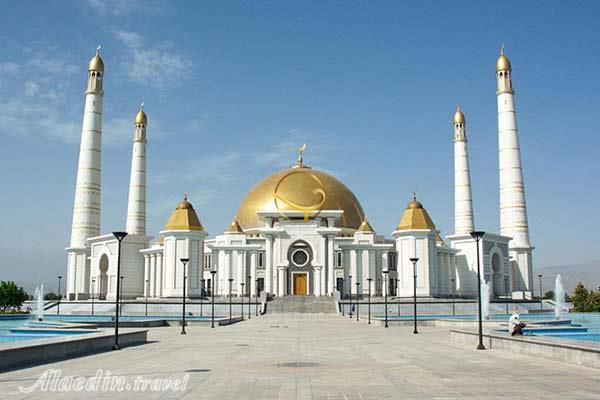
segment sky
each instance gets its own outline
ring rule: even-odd
[[[234,217],[240,201],[258,180],[294,163],[297,147],[306,142],[305,163],[337,176],[356,194],[374,228],[389,238],[414,190],[444,236],[452,233],[454,222],[453,130],[451,120],[458,103],[466,115],[476,228],[491,232],[499,232],[498,149],[495,64],[501,44],[511,60],[532,244],[536,247],[533,266],[580,264],[597,259],[599,185],[600,109],[598,2],[577,2],[577,6],[559,1],[502,2],[316,1],[205,2],[117,1],[4,1],[0,18],[0,211],[0,280],[13,279],[26,286],[41,282],[56,286],[56,275],[66,275],[66,247],[69,241],[88,62],[99,43],[105,65],[102,170],[102,233],[124,229],[134,116],[143,101],[148,118],[148,230],[156,235],[186,191],[210,236],[222,233]]]

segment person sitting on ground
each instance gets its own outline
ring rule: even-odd
[[[515,311],[512,315],[509,320],[509,331],[511,335],[512,336],[519,335],[523,335],[523,329],[526,325],[526,324],[520,321],[520,317],[517,309]]]

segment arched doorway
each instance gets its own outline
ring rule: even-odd
[[[504,295],[504,275],[501,266],[501,261],[500,257],[498,253],[494,253],[492,257],[492,272],[493,294],[496,298],[497,297]]]
[[[288,290],[284,290],[284,293],[294,295],[305,295],[314,294],[313,275],[313,268],[312,264],[313,254],[310,245],[304,241],[296,241],[288,248],[288,255],[289,267],[287,270],[287,286]]]
[[[99,270],[100,272],[98,282],[98,298],[105,301],[108,290],[108,277],[107,273],[109,265],[109,260],[107,255],[103,254],[100,259],[99,264]]]

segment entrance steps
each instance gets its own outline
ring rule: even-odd
[[[271,314],[298,313],[311,313],[316,314],[320,313],[327,314],[333,314],[337,313],[336,302],[335,298],[325,296],[321,297],[309,296],[285,296],[283,297],[276,297],[271,301],[268,302],[266,308],[266,313]]]

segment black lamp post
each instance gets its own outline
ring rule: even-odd
[[[92,305],[91,314],[93,317],[94,313],[94,308],[95,290],[95,285],[96,279],[94,278],[92,278]]]
[[[203,315],[203,300],[206,293],[205,286],[205,279],[201,279],[201,288],[200,307],[200,317],[204,316]]]
[[[452,285],[452,315],[455,315],[455,278],[453,278],[451,279]]]
[[[352,275],[349,275],[348,278],[349,297],[350,302],[349,307],[349,317],[351,318],[353,304],[352,291]]]
[[[256,278],[255,296],[255,314],[258,318],[258,303],[259,287],[258,282],[259,284],[259,280],[260,279]]]
[[[485,350],[485,347],[483,343],[482,324],[482,310],[481,287],[481,280],[480,261],[480,257],[479,242],[486,233],[482,231],[474,231],[469,233],[476,242],[477,256],[477,276],[478,298],[478,332],[479,342],[477,348],[479,350]]]
[[[148,299],[149,285],[149,281],[147,278],[145,281],[145,316],[148,316]]]
[[[508,305],[509,298],[508,281],[508,277],[504,277],[505,289],[505,298],[506,310],[506,314],[509,314],[509,303]]]
[[[241,320],[244,320],[244,289],[245,283],[243,282],[240,283],[241,287]]]
[[[543,311],[543,299],[542,282],[542,274],[538,274],[539,281],[540,295],[540,311]]]
[[[413,267],[413,299],[414,309],[413,313],[414,327],[413,334],[418,334],[417,325],[417,288],[416,290],[417,282],[417,278],[416,265],[419,259],[420,258],[413,257],[415,258],[410,258],[411,263],[412,261]]]
[[[384,275],[384,287],[383,285],[384,293],[385,314],[385,328],[388,328],[388,313],[387,304],[388,286],[386,286],[388,283],[388,275],[389,271],[387,270],[381,271]]]
[[[248,294],[249,298],[248,303],[248,319],[251,319],[251,292],[252,276],[250,275],[248,275]]]
[[[231,325],[232,319],[232,286],[233,278],[230,278],[228,279],[229,283],[229,322]]]
[[[58,277],[58,294],[57,311],[57,315],[59,315],[60,311],[59,312],[60,308],[61,294],[61,283],[62,277],[60,274]]]
[[[359,299],[359,290],[360,282],[357,281],[355,284],[356,284],[356,290],[357,296],[356,305],[357,303],[356,312],[356,321],[359,321],[359,306],[360,308]]]
[[[186,334],[185,325],[186,327],[185,313],[186,315],[186,278],[187,280],[186,271],[186,267],[189,261],[189,258],[181,258],[180,261],[182,262],[183,266],[183,283],[182,304],[182,326],[181,335]]]
[[[344,293],[343,293],[345,286],[344,287],[345,283],[344,278],[340,278],[342,279],[342,292],[340,298],[340,302],[342,309],[342,316],[345,316],[345,304],[343,303]]]
[[[400,279],[396,279],[396,294],[398,302],[397,313],[398,316],[402,315],[401,314],[401,307],[399,293],[400,283]]]
[[[371,324],[371,286],[372,278],[367,278],[368,286],[368,324]]]
[[[117,279],[117,286],[115,296],[115,341],[113,346],[113,350],[119,350],[120,348],[118,342],[119,313],[119,309],[120,291],[121,291],[120,284],[120,279]],[[127,236],[127,232],[112,232],[118,242],[117,267],[117,276],[120,277],[121,255],[121,248],[122,240]]]
[[[215,286],[215,276],[217,271],[215,270],[211,270],[210,272],[212,277],[211,280],[211,328],[215,328],[214,321],[214,306]]]
[[[123,312],[123,296],[122,298],[123,292],[123,282],[124,276],[120,276],[121,285],[120,298],[120,303],[119,312],[122,316]]]

